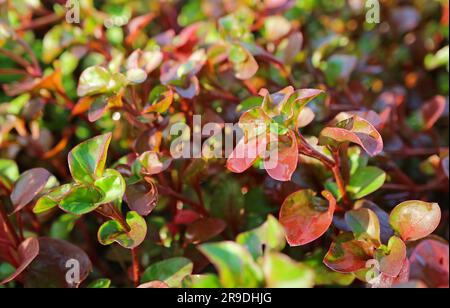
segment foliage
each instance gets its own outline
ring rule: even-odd
[[[348,287],[449,286],[448,215],[448,93],[449,60],[448,53],[448,0],[382,2],[381,24],[367,22],[365,1],[306,0],[224,1],[195,0],[153,1],[80,0],[79,5],[66,7],[65,1],[0,0],[0,280],[3,287],[74,287],[97,288],[123,287],[156,288],[275,288]],[[237,124],[243,135],[228,149],[216,148],[234,133],[226,123]],[[78,265],[78,280],[68,280],[67,271],[74,259]],[[204,132],[195,121],[195,115],[201,115],[202,124],[213,123],[216,130]],[[173,135],[173,127],[185,126]]]

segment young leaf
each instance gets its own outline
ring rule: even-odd
[[[146,283],[154,281],[160,281],[168,285],[169,287],[174,288],[180,287],[182,282],[185,277],[191,275],[193,270],[193,263],[189,259],[183,258],[173,258],[167,260],[161,261],[154,264],[147,268],[144,273],[141,280],[142,283]]]
[[[60,202],[72,189],[73,188],[71,184],[67,184],[60,186],[53,189],[48,192],[36,202],[36,204],[33,209],[34,214],[39,214],[47,211],[59,205]]]
[[[102,200],[104,196],[100,190],[94,187],[90,186],[74,186],[63,198],[59,203],[59,207],[65,212],[77,215],[83,215],[91,212],[95,210],[99,205],[98,203]]]
[[[130,228],[130,231],[125,230],[121,224],[115,220],[108,221],[101,226],[98,232],[98,236],[99,242],[103,245],[109,245],[116,241],[119,244],[123,247],[128,249],[132,249],[139,246],[144,241],[147,234],[147,225],[145,221],[138,213],[134,212],[129,212],[126,218],[126,222]]]
[[[298,146],[296,137],[293,131],[289,131],[288,136],[284,137],[285,136],[278,136],[278,140],[277,144],[270,144],[275,147],[271,152],[270,157],[264,161],[265,168],[268,173],[273,179],[286,182],[291,180],[293,175],[297,168],[299,157],[298,150]]]
[[[398,237],[395,236],[390,239],[387,247],[381,247],[376,251],[375,256],[376,260],[379,262],[381,272],[393,278],[398,277],[402,269],[407,256],[407,252],[405,243]]]
[[[97,179],[94,185],[101,190],[104,196],[100,203],[104,203],[103,204],[111,202],[118,200],[122,200],[125,192],[126,187],[126,183],[121,174],[117,171],[113,169],[107,169],[104,173],[102,178]]]
[[[21,210],[33,200],[37,196],[41,193],[46,186],[51,176],[51,174],[46,170],[42,168],[37,168],[26,171],[22,174],[15,184],[13,190],[11,194],[11,200],[15,208],[14,213],[15,213]]]
[[[265,256],[263,262],[263,269],[266,283],[266,287],[271,288],[313,288],[315,279],[314,271],[306,265],[296,262],[287,256],[279,253],[270,253]]]
[[[215,266],[219,273],[221,285],[226,288],[244,287],[245,288],[254,288],[260,286],[263,279],[263,275],[260,269],[253,259],[249,252],[242,246],[233,242],[220,242],[218,243],[204,244],[200,246],[200,250]]]
[[[324,191],[322,194],[326,200],[316,196],[315,192],[311,190],[301,190],[289,196],[282,205],[280,212],[280,222],[284,227],[286,231],[286,236],[288,243],[292,246],[298,246],[307,244],[319,238],[327,231],[331,224],[336,206],[336,201],[330,192]]]
[[[126,188],[125,195],[125,199],[130,209],[137,212],[140,216],[148,216],[154,209],[157,205],[158,201],[158,191],[156,185],[152,182],[142,181],[135,184],[129,185]]]
[[[390,216],[390,223],[392,227],[401,237],[405,241],[415,241],[424,238],[433,233],[440,223],[441,217],[441,211],[439,205],[435,203],[429,203],[421,201],[406,201],[395,207]]]
[[[372,167],[364,167],[359,169],[351,176],[349,184],[346,190],[351,194],[352,199],[356,200],[361,199],[371,194],[376,191],[384,185],[386,178],[386,173],[382,170],[376,167]]]
[[[109,133],[91,139],[84,142],[75,147],[69,154],[68,160],[71,173],[75,181],[85,184],[93,184],[98,178],[102,177],[105,167],[108,149],[111,141],[112,135]]]

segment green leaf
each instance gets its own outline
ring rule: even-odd
[[[382,170],[376,167],[364,167],[359,169],[351,176],[349,184],[347,187],[347,191],[351,194],[352,199],[356,200],[361,199],[371,194],[376,191],[383,186],[386,180],[386,173]]]
[[[63,214],[53,223],[50,230],[50,234],[51,238],[54,238],[63,240],[67,240],[75,226],[76,221],[80,218],[79,216],[71,214]]]
[[[128,249],[132,249],[139,246],[145,239],[147,232],[147,225],[145,220],[135,212],[129,212],[126,218],[126,222],[130,228],[130,231],[127,232],[124,228],[118,221],[114,220],[109,221],[103,224],[100,228],[98,232],[98,236],[99,242],[103,245],[109,245],[116,242],[123,247]]]
[[[183,285],[189,288],[197,288],[201,289],[210,288],[216,289],[221,287],[220,281],[218,276],[214,274],[207,274],[203,275],[192,275],[184,280]]]
[[[102,67],[98,66],[94,66],[88,68],[84,70],[80,77],[77,92],[78,96],[83,97],[97,94],[101,94],[107,91],[109,82],[110,82],[111,76],[110,72],[106,69]]]
[[[104,173],[102,178],[95,181],[95,186],[103,192],[104,196],[101,202],[103,204],[115,201],[116,200],[122,200],[126,189],[126,184],[124,179],[121,174],[117,171],[113,169],[107,169]]]
[[[256,229],[239,234],[235,242],[245,246],[253,256],[255,260],[263,256],[263,246],[269,251],[282,251],[285,247],[286,243],[285,236],[285,232],[283,226],[279,223],[277,219],[271,215],[269,215],[266,222],[262,225]]]
[[[34,214],[39,214],[47,211],[57,206],[58,206],[59,202],[70,192],[72,188],[72,184],[66,184],[59,187],[57,187],[53,189],[46,193],[46,195],[40,198],[37,202],[33,209]]]
[[[405,241],[415,241],[424,238],[433,233],[436,228],[438,227],[441,220],[441,210],[438,204],[434,203],[429,203],[421,201],[407,201],[396,206],[390,215],[390,223],[395,232]]]
[[[98,202],[100,202],[104,196],[101,191],[94,187],[90,186],[76,186],[59,202],[59,207],[66,212],[77,215],[81,215],[89,213],[95,210],[99,206]]]
[[[271,288],[313,288],[315,279],[314,271],[309,267],[295,261],[285,255],[278,253],[271,253],[264,256],[263,266],[264,276],[265,274],[266,287]]]
[[[138,68],[134,68],[129,70],[128,70],[126,74],[126,77],[129,82],[133,84],[140,84],[146,81],[146,80],[148,76],[146,72],[142,69]]]
[[[17,165],[15,161],[7,159],[0,159],[0,182],[2,182],[9,190],[11,187],[12,183],[14,183],[19,177],[19,170]]]
[[[106,289],[110,288],[111,284],[111,280],[107,279],[99,279],[97,280],[96,280],[90,284],[89,285],[87,288],[96,289]]]
[[[345,216],[345,220],[347,224],[353,232],[357,240],[370,240],[377,244],[381,244],[380,235],[380,223],[377,214],[371,210],[364,208],[359,209],[346,212]]]
[[[185,277],[191,275],[193,270],[193,263],[189,259],[183,258],[174,258],[158,262],[152,265],[146,269],[142,277],[141,282],[145,283],[153,281],[161,281],[165,283],[172,288],[180,287],[182,282]]]
[[[103,176],[103,174],[106,162],[107,152],[111,141],[112,135],[109,133],[88,140],[75,147],[69,154],[69,166],[73,179],[79,183],[88,184],[92,184],[99,178]]]
[[[226,288],[234,288],[238,287],[243,288],[253,288],[258,287],[261,285],[263,278],[263,274],[251,255],[243,246],[233,242],[219,242],[221,243],[202,244],[199,249],[215,266],[219,273],[221,285]]]

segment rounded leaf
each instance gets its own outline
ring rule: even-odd
[[[330,192],[324,191],[322,194],[326,200],[316,196],[315,192],[311,190],[301,190],[289,196],[282,205],[280,212],[280,222],[284,227],[286,231],[286,236],[288,243],[292,246],[298,246],[307,244],[319,238],[327,231],[331,224],[336,206],[336,201]]]
[[[15,208],[14,213],[19,211],[27,205],[37,196],[41,193],[47,184],[51,176],[51,174],[46,170],[42,168],[35,168],[27,171],[23,173],[15,184],[13,190],[11,194],[11,200]]]
[[[113,169],[107,169],[104,173],[102,178],[95,181],[95,186],[101,190],[104,196],[100,202],[104,204],[118,200],[122,200],[126,189],[126,185],[125,181],[122,176],[119,172]]]
[[[75,147],[69,154],[68,158],[70,171],[74,180],[81,183],[88,184],[95,182],[95,180],[103,176],[103,174],[105,167],[108,149],[113,135],[109,133],[88,140]]]
[[[441,210],[438,204],[434,203],[429,203],[421,201],[406,201],[394,208],[390,215],[390,223],[392,227],[401,237],[405,241],[415,241],[424,238],[433,233],[440,223],[441,217]]]
[[[345,217],[346,223],[351,229],[354,234],[356,239],[361,240],[371,240],[378,244],[381,243],[380,236],[380,223],[377,214],[371,210],[364,208],[359,209],[346,212]]]
[[[138,247],[145,239],[147,232],[147,226],[146,222],[138,213],[134,212],[130,212],[127,214],[126,221],[131,231],[126,231],[118,221],[112,220],[105,223],[101,226],[98,232],[98,236],[99,242],[103,245],[109,245],[115,242],[119,244],[123,247],[128,249],[132,249]]]

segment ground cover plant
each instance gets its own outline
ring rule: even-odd
[[[167,0],[0,0],[0,288],[43,287],[235,288],[390,287],[449,287],[449,182],[449,128],[448,101],[449,65],[448,0],[413,1],[317,0]]]

